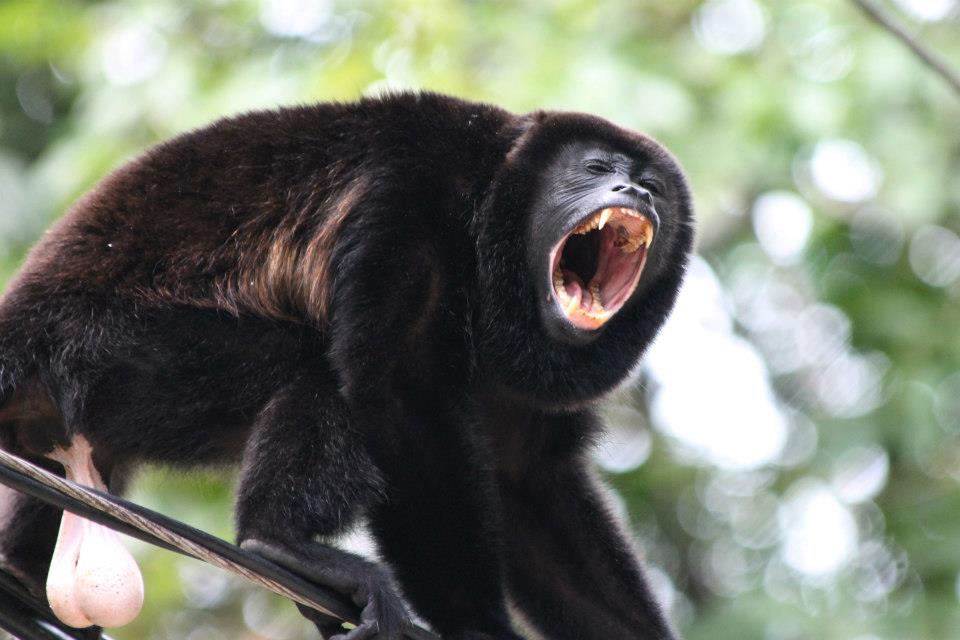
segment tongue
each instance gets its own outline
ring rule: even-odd
[[[592,305],[592,296],[589,290],[585,287],[583,282],[576,273],[568,269],[563,269],[564,285],[567,294],[571,300],[576,302],[576,306],[578,306],[588,311]],[[572,307],[574,302],[571,302]]]

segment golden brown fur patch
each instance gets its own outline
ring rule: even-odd
[[[240,257],[238,269],[218,282],[212,294],[217,307],[235,313],[246,311],[272,318],[322,323],[327,318],[330,294],[331,274],[330,258],[340,228],[366,191],[367,179],[354,179],[341,193],[317,203],[310,200],[299,214],[291,216],[272,229],[263,230],[260,238],[251,245],[256,248]]]

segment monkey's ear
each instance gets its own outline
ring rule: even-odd
[[[514,142],[505,157],[506,164],[513,164],[529,140],[533,138],[540,125],[548,116],[547,112],[540,110],[519,116],[511,125],[511,132]]]
[[[525,120],[533,124],[537,124],[541,123],[545,120],[550,116],[549,112],[545,110],[537,110],[528,113],[521,116],[521,119]]]

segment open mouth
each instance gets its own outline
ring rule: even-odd
[[[645,263],[648,249],[654,237],[654,230],[652,222],[637,210],[620,207],[608,207],[595,212],[570,232],[551,250],[550,257],[554,297],[569,322],[582,329],[597,329],[612,317],[624,304],[636,288]]]

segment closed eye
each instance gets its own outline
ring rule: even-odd
[[[608,162],[598,159],[590,159],[585,162],[585,167],[587,171],[596,174],[605,174],[614,172],[613,166]]]
[[[663,196],[665,191],[665,186],[663,182],[656,178],[650,177],[643,177],[639,182],[640,186],[646,189],[654,195],[659,196]]]

